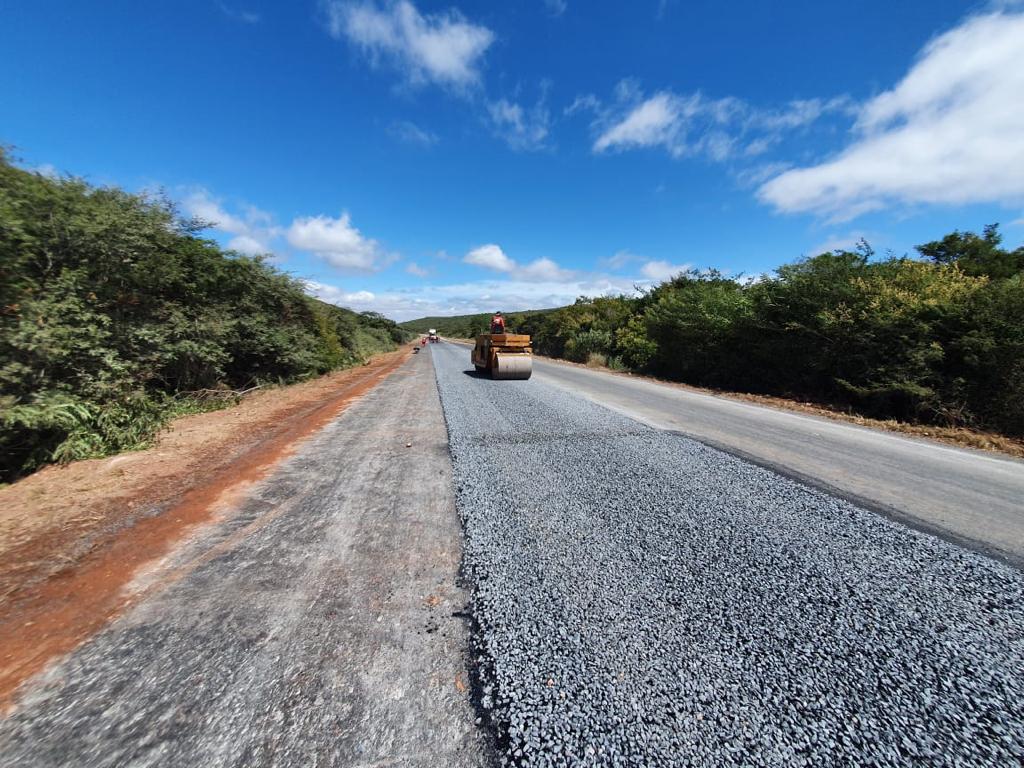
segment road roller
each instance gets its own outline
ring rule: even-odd
[[[482,334],[477,336],[471,359],[477,371],[481,373],[487,372],[493,379],[529,379],[532,372],[532,356],[531,339],[530,335],[502,333],[500,334]]]

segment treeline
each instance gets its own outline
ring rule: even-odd
[[[555,310],[510,314],[510,330],[532,334],[539,354],[637,371],[702,386],[812,400],[878,418],[990,429],[1015,437],[1024,437],[1024,248],[1004,250],[996,224],[980,234],[957,232],[918,247],[919,257],[878,257],[864,241],[853,251],[833,251],[778,268],[769,278],[747,281],[731,279],[714,270],[686,272],[638,297],[581,298],[573,305]],[[440,333],[465,338],[486,330],[489,314],[434,320]]]
[[[270,382],[291,382],[362,362],[372,353],[393,348],[408,335],[391,321],[372,313],[357,314],[307,297],[300,282],[260,260],[225,251],[199,234],[204,224],[180,218],[171,202],[109,188],[97,188],[73,178],[53,179],[17,168],[0,152],[0,481],[11,480],[48,462],[94,457],[145,445],[172,416],[220,406],[235,399],[234,392]]]

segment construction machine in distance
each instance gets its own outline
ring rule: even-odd
[[[522,380],[529,379],[532,373],[532,357],[531,336],[522,334],[494,333],[477,334],[471,359],[477,371],[481,373],[486,372],[494,379],[515,379]]]

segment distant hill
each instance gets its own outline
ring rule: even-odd
[[[436,329],[440,335],[456,338],[469,338],[488,331],[493,312],[442,317],[426,317],[403,322],[399,326],[415,333],[425,333],[431,328]],[[510,331],[514,331],[520,326],[533,326],[539,318],[557,311],[561,308],[549,308],[547,309],[529,310],[518,312],[503,313]]]

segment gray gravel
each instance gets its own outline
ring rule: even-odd
[[[1010,765],[1024,762],[1024,574],[688,439],[657,431],[538,381],[496,382],[469,375],[469,351],[443,343],[431,348],[449,432],[457,502],[465,533],[464,568],[472,587],[480,705],[497,734],[508,762],[526,765]]]

